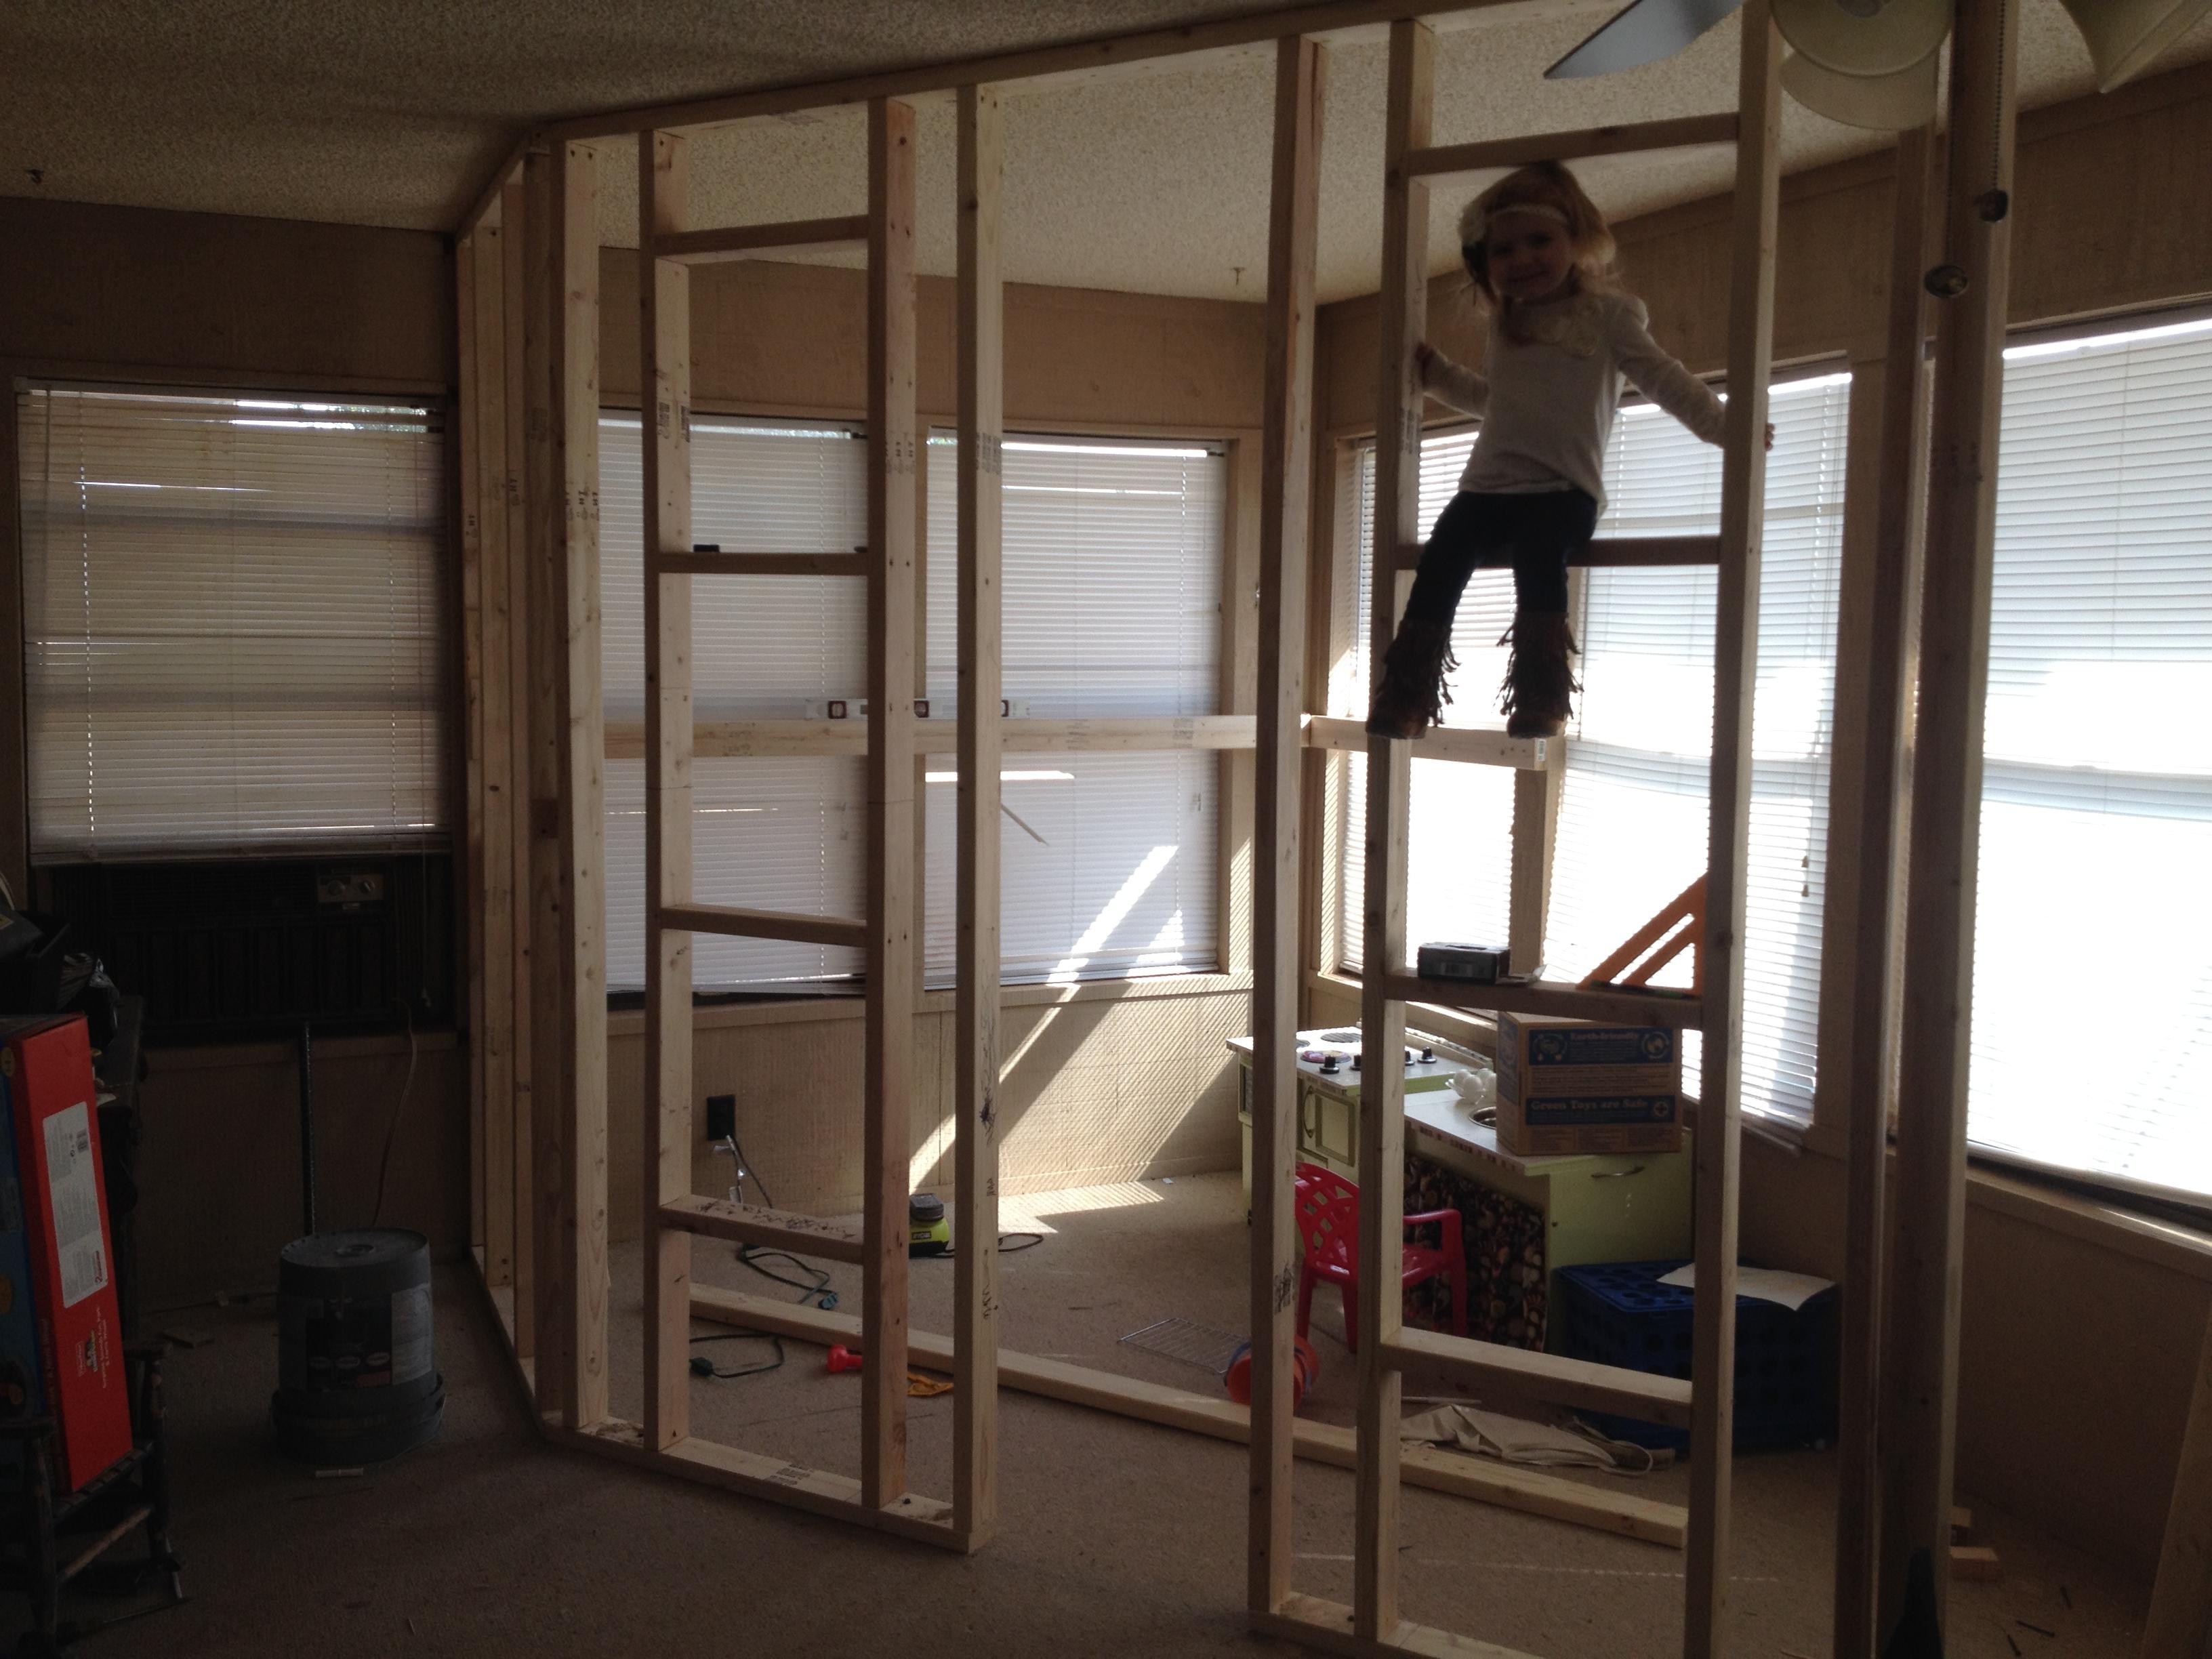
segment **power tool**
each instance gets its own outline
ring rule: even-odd
[[[953,1243],[944,1200],[933,1194],[915,1193],[909,1196],[908,1253],[910,1257],[939,1255],[949,1253]]]

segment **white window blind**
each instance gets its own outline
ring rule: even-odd
[[[702,757],[694,760],[694,892],[703,902],[855,917],[864,914],[865,785],[859,759],[823,757],[776,759]],[[865,697],[865,583],[848,577],[742,577],[695,580],[691,662],[696,720],[800,719],[830,700]],[[694,538],[729,551],[847,551],[866,541],[866,448],[853,428],[833,425],[740,422],[698,416],[692,428]],[[641,725],[644,717],[641,445],[637,416],[605,414],[600,422],[603,653],[606,720]],[[606,769],[608,984],[633,990],[644,984],[644,768],[642,761],[615,761]],[[702,934],[694,938],[694,982],[702,988],[775,985],[858,975],[862,954],[854,949]]]
[[[2160,1194],[2212,1194],[2212,322],[2198,322],[2008,349],[2005,366],[1977,921],[1968,1137],[1977,1150]]]
[[[1407,963],[1421,941],[1448,939],[1503,945],[1508,937],[1513,775],[1507,769],[1419,759],[1412,766],[1409,827]],[[1472,575],[1454,621],[1453,649],[1459,662],[1446,720],[1453,726],[1503,728],[1494,694],[1508,655],[1497,643],[1514,618],[1514,585],[1510,569],[1485,570]],[[1340,957],[1346,971],[1357,972],[1363,959],[1366,756],[1356,751],[1338,760],[1343,775],[1335,810],[1339,873],[1334,894]],[[1352,636],[1331,679],[1333,711],[1364,720],[1368,701],[1368,630],[1372,589],[1375,468],[1372,446],[1361,447],[1355,463],[1358,547]],[[1419,518],[1428,526],[1451,501],[1475,438],[1472,429],[1439,434],[1424,441],[1420,462]]]
[[[1746,1108],[1805,1120],[1812,1106],[1849,385],[1841,374],[1774,386],[1770,397],[1777,440],[1768,462],[1759,607],[1744,954],[1741,1097]],[[1547,941],[1547,972],[1566,979],[1585,974],[1707,867],[1716,574],[1712,570],[1596,568],[1588,574],[1582,629],[1583,696],[1567,754]],[[1723,456],[1653,406],[1624,408],[1608,450],[1605,536],[1717,533]],[[1685,1088],[1696,1091],[1698,1044],[1686,1041]],[[1654,982],[1687,985],[1686,952]]]
[[[441,412],[419,404],[45,387],[23,392],[18,402],[32,852],[40,862],[437,845],[448,834],[445,521]]]
[[[1209,714],[1216,710],[1225,465],[1218,454],[1195,447],[1008,441],[1006,459],[1006,693],[1036,717]],[[1003,827],[1005,969],[1009,978],[1088,977],[1214,965],[1217,756],[1172,752],[1008,757]],[[864,913],[865,787],[857,759],[695,761],[696,890],[707,902],[850,915]],[[693,672],[697,719],[796,719],[830,700],[865,696],[865,586],[851,580],[791,577],[695,582]],[[731,551],[839,550],[865,540],[865,447],[849,428],[699,419],[693,427],[695,538]],[[606,719],[642,722],[641,465],[635,416],[602,418],[601,485]],[[609,985],[634,989],[643,983],[643,765],[616,761],[607,768]],[[953,708],[954,476],[950,447],[933,441],[927,450],[929,693],[949,751]],[[694,978],[702,988],[788,985],[858,974],[860,954],[848,950],[699,936]],[[927,951],[932,978],[951,978],[954,763],[950,752],[931,760],[926,799]]]
[[[1747,939],[1746,1104],[1801,1115],[1810,1109],[1844,470],[1848,378],[1832,377],[1777,386],[1771,394],[1778,441],[1769,461]],[[1569,979],[1587,972],[1705,868],[1715,577],[1710,570],[1595,569],[1586,578],[1578,727],[1569,743],[1546,948],[1547,974]],[[1408,890],[1408,949],[1427,938],[1504,939],[1509,920],[1511,777],[1505,769],[1424,761],[1414,764]],[[1717,530],[1721,454],[1650,404],[1624,407],[1608,447],[1604,537],[1711,533]],[[1512,618],[1511,574],[1477,572],[1455,623],[1455,724],[1502,726],[1492,692],[1506,654],[1493,643]],[[1346,961],[1358,963],[1364,865],[1364,757],[1352,757],[1340,815],[1338,907]],[[1431,523],[1454,491],[1472,436],[1435,437],[1423,445],[1422,517]],[[1371,517],[1372,453],[1362,453],[1358,624],[1364,638]],[[1356,695],[1341,713],[1364,713],[1364,672],[1332,675]],[[1687,983],[1686,956],[1658,982]]]
[[[1010,436],[1003,452],[1004,696],[1031,718],[1195,716],[1218,712],[1226,462],[1216,449],[1189,444]],[[1052,981],[1213,969],[1217,963],[1218,754],[1198,750],[1152,752],[1007,754],[1001,768],[1001,953],[1006,979]],[[948,434],[928,443],[927,687],[947,751],[957,692],[957,448]],[[956,759],[948,751],[933,757],[927,775],[926,970],[932,983],[950,983],[954,971]]]

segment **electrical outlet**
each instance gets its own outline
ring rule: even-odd
[[[384,895],[384,878],[380,872],[362,871],[319,872],[317,878],[318,899],[320,903],[349,906],[382,902]]]
[[[710,1142],[734,1137],[736,1098],[733,1093],[708,1096],[706,1099],[706,1134]]]

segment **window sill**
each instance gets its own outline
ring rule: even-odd
[[[299,1049],[296,1038],[152,1046],[143,1051],[149,1077],[170,1073],[296,1064]],[[314,1036],[312,1054],[316,1062],[409,1054],[410,1042],[405,1032],[385,1032],[355,1036]],[[459,1032],[449,1029],[418,1030],[415,1035],[416,1053],[422,1054],[456,1049],[465,1041]]]
[[[2077,1239],[2088,1245],[2133,1257],[2191,1278],[2212,1281],[2212,1234],[2128,1209],[2119,1205],[2049,1187],[1984,1164],[1969,1164],[1966,1181],[1968,1204]],[[1800,1139],[1803,1151],[1839,1164],[1848,1161],[1843,1131],[1816,1123],[1807,1127]]]
[[[1023,983],[1001,988],[1000,1007],[1009,1009],[1085,1003],[1157,1000],[1251,992],[1252,980],[1249,972],[1211,972],[1115,980],[1086,981],[1060,985]],[[702,1006],[693,1010],[694,1030],[728,1029],[791,1024],[858,1022],[866,1018],[866,999],[857,993],[848,996],[828,996],[785,1001]],[[607,1021],[610,1038],[642,1035],[645,1028],[641,1009],[611,1012]],[[956,994],[947,989],[922,992],[916,999],[916,1012],[925,1015],[951,1014]]]
[[[1984,1166],[1969,1165],[1966,1195],[1970,1204],[2197,1279],[2212,1281],[2212,1235],[2073,1193],[2057,1190]],[[1744,1113],[1741,1118],[1744,1132],[1793,1157],[1815,1156],[1841,1165],[1846,1159],[1842,1132],[1818,1122],[1802,1123],[1769,1114]],[[1494,1055],[1496,1034],[1492,1022],[1457,1011],[1409,1004],[1408,1017],[1420,1029]],[[1359,980],[1342,974],[1308,971],[1308,988],[1357,1000],[1363,992]],[[1684,1122],[1694,1127],[1697,1113],[1695,1102],[1685,1102]]]
[[[1495,1021],[1479,1014],[1422,1004],[1408,1004],[1408,1022],[1418,1030],[1493,1058],[1497,1053]],[[1363,994],[1362,981],[1339,971],[1308,971],[1305,976],[1307,988],[1358,1001]]]

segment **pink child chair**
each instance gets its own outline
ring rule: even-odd
[[[1355,1266],[1359,1230],[1358,1188],[1314,1163],[1301,1162],[1293,1174],[1297,1223],[1304,1246],[1296,1329],[1300,1337],[1308,1334],[1314,1285],[1324,1278],[1340,1286],[1348,1348],[1358,1352],[1358,1291]],[[1448,1208],[1405,1216],[1405,1225],[1438,1223],[1442,1236],[1437,1247],[1408,1243],[1403,1246],[1401,1285],[1406,1290],[1441,1274],[1449,1286],[1452,1334],[1466,1336],[1466,1260],[1462,1246],[1460,1212]]]

